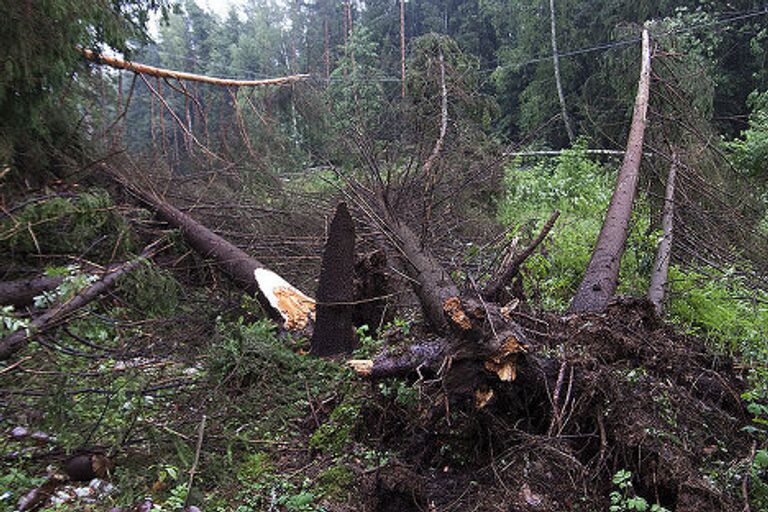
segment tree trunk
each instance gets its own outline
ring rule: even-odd
[[[570,312],[596,312],[604,310],[614,294],[617,287],[621,259],[624,251],[641,162],[649,94],[651,62],[650,49],[650,38],[647,30],[644,29],[642,39],[642,65],[631,127],[625,155],[614,192],[601,230],[583,280],[571,303]]]
[[[405,0],[400,0],[400,33],[401,67],[401,97],[404,99],[406,95],[406,66],[405,31]]]
[[[673,237],[674,205],[675,183],[678,164],[677,154],[673,149],[671,162],[667,180],[662,222],[663,235],[658,247],[648,292],[648,297],[660,315],[663,311],[663,304],[667,284]]]
[[[61,276],[38,276],[30,278],[10,281],[0,283],[0,305],[25,306],[31,304],[36,296],[41,295],[42,293],[56,289],[62,282],[64,278]]]
[[[33,303],[35,297],[52,290],[56,289],[64,280],[64,276],[41,276],[4,282],[0,282],[0,305],[26,306]],[[110,271],[120,267],[123,263],[108,265],[105,270],[98,267],[94,268],[89,265],[84,268],[82,272],[95,273],[102,271]]]
[[[103,64],[118,69],[124,69],[135,73],[153,76],[159,78],[166,78],[198,82],[229,87],[249,87],[260,86],[283,85],[307,79],[311,76],[307,74],[300,74],[260,80],[247,80],[225,79],[190,73],[171,70],[122,60],[118,58],[96,53],[86,49],[81,49],[82,53],[86,59],[98,64]]]
[[[155,210],[159,218],[174,227],[180,229],[187,243],[202,256],[214,259],[221,269],[235,281],[241,288],[255,295],[269,316],[281,322],[283,327],[288,330],[302,330],[308,327],[310,318],[314,316],[315,304],[313,300],[260,262],[165,201],[152,194],[137,190],[115,177],[121,185],[129,189],[143,202]]]
[[[563,121],[565,126],[570,143],[573,144],[575,137],[567,110],[562,86],[559,62],[559,58],[557,45],[556,28],[556,18],[554,0],[550,0],[550,17],[551,41],[553,60],[554,73]]]
[[[153,246],[148,246],[139,257],[116,268],[105,272],[101,279],[82,290],[71,299],[53,306],[45,313],[34,319],[29,325],[27,329],[18,330],[0,341],[0,360],[4,360],[23,347],[31,337],[39,333],[46,331],[59,324],[62,319],[91,302],[114,285],[118,278],[130,272],[151,256],[154,251]]]
[[[355,235],[354,222],[347,209],[346,204],[342,202],[338,205],[329,229],[328,238],[323,255],[321,272],[316,296],[317,300],[316,321],[311,341],[311,352],[318,356],[326,356],[342,353],[351,353],[355,344],[352,320],[354,311]]]

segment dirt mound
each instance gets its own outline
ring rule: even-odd
[[[492,380],[480,398],[449,391],[450,374],[442,379],[416,381],[420,396],[409,402],[390,393],[378,393],[378,400],[364,409],[364,420],[357,433],[394,455],[391,463],[365,478],[369,510],[516,510],[607,510],[612,492],[623,499],[638,497],[676,511],[741,510],[743,501],[737,482],[746,471],[752,439],[741,429],[750,422],[740,398],[745,385],[733,369],[731,360],[710,354],[699,339],[679,334],[659,320],[649,302],[623,299],[612,304],[606,313],[564,316],[518,314],[519,320],[539,348],[521,361],[520,379],[507,383]],[[618,473],[626,476],[621,487]]]

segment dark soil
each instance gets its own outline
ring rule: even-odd
[[[471,396],[450,393],[446,380],[418,383],[421,395],[414,403],[403,405],[378,393],[366,407],[357,430],[358,439],[394,455],[390,463],[374,472],[360,475],[361,510],[380,511],[411,510],[541,511],[608,510],[613,475],[621,469],[632,471],[633,493],[673,511],[740,511],[744,505],[738,481],[746,471],[752,439],[741,429],[750,422],[740,398],[745,385],[734,371],[731,360],[710,354],[699,339],[679,334],[659,320],[649,302],[633,300],[615,301],[605,314],[519,316],[519,320],[543,348],[523,360],[517,381],[493,384],[494,398],[478,411]],[[559,397],[557,408],[552,405],[555,395]]]

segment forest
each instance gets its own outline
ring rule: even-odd
[[[0,507],[0,511],[218,512],[703,511],[768,512],[768,4],[741,0],[0,0]]]

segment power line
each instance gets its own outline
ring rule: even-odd
[[[724,18],[708,22],[655,33],[657,37],[662,36],[693,32],[701,29],[724,25],[768,14],[768,4],[759,9],[750,11],[741,11]],[[558,58],[567,58],[599,51],[605,51],[641,42],[639,35],[615,41],[608,41],[590,46],[564,51],[557,54]],[[334,82],[344,82],[352,80],[363,83],[399,83],[402,79],[397,76],[389,76],[362,78],[354,79],[350,77],[326,77],[316,74],[311,74],[312,78],[317,81]],[[477,74],[490,74],[502,68],[520,68],[542,62],[551,61],[554,57],[551,52],[516,62],[476,71]],[[264,75],[229,65],[217,65],[217,68],[243,73],[247,76],[257,78],[267,78]],[[158,47],[154,50],[158,53],[190,61],[197,62],[193,57],[174,55]],[[226,77],[234,80],[238,77]],[[723,12],[715,16],[723,15]]]

